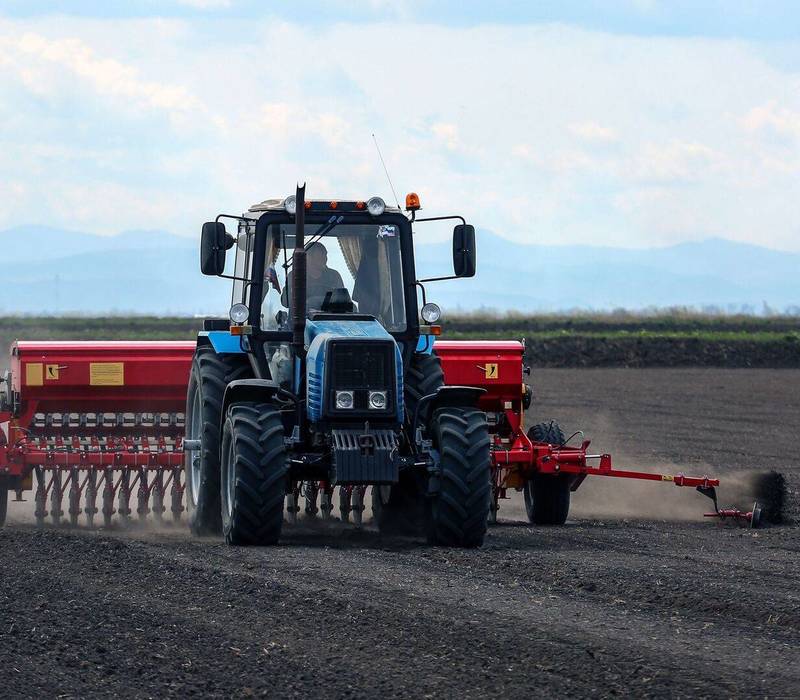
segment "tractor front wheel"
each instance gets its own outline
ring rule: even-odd
[[[234,545],[272,545],[277,543],[282,530],[284,498],[286,493],[287,469],[283,422],[279,411],[269,404],[242,403],[232,405],[228,410],[223,431],[221,451],[221,507],[223,532],[227,543]]]
[[[568,517],[570,502],[570,491],[571,479],[568,475],[556,474],[535,474],[524,486],[524,499],[528,518],[531,523],[539,525],[563,525]],[[528,437],[532,442],[547,443],[556,447],[564,444],[565,438],[563,431],[555,420],[535,425],[528,431]]]
[[[491,501],[490,444],[486,414],[479,410],[470,408],[442,408],[435,412],[432,421],[435,447],[438,451],[439,463],[438,487],[431,498],[428,527],[428,538],[431,543],[462,547],[477,547],[483,545]]]

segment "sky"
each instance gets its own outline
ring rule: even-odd
[[[221,212],[236,213],[265,198],[291,194],[297,181],[307,181],[309,196],[363,199],[376,193],[393,200],[371,136],[375,133],[399,197],[416,190],[427,215],[458,213],[510,240],[528,243],[647,247],[718,237],[800,252],[800,4],[794,2],[618,0],[548,1],[496,0],[492,2],[404,0],[258,2],[254,0],[0,0],[0,229],[35,224],[111,235],[127,229],[160,229],[196,237],[203,222]]]

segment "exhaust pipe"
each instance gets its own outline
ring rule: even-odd
[[[304,237],[305,201],[305,182],[302,186],[298,185],[296,191],[296,214],[295,246],[292,259],[293,270],[291,291],[293,340],[292,344],[296,357],[302,357],[304,353],[304,334],[306,322],[306,279],[307,275],[305,243]]]

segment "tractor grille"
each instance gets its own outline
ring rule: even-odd
[[[357,342],[337,341],[332,345],[331,372],[328,379],[328,393],[331,407],[335,406],[335,390],[352,390],[354,394],[354,412],[366,412],[377,417],[396,412],[395,398],[397,389],[397,381],[395,369],[395,348],[392,342],[361,341]],[[387,391],[387,408],[382,411],[368,409],[368,396],[370,390]],[[343,415],[352,414],[352,411],[343,412],[333,410]]]
[[[350,343],[336,342],[333,348],[333,357],[332,388],[351,389],[376,389],[384,390],[392,388],[394,381],[394,349],[392,344],[372,342]]]

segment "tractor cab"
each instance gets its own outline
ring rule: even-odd
[[[444,386],[441,367],[427,339],[437,334],[438,306],[426,303],[424,282],[416,277],[412,229],[420,203],[415,194],[407,198],[407,215],[376,197],[361,201],[307,201],[302,187],[294,196],[257,203],[241,216],[222,215],[202,227],[201,271],[233,281],[229,319],[209,319],[198,339],[187,401],[187,441],[196,448],[188,454],[187,475],[191,521],[196,532],[223,531],[229,543],[267,544],[278,540],[284,516],[294,521],[304,495],[307,515],[316,515],[319,494],[323,517],[332,517],[334,486],[340,486],[339,516],[360,521],[366,488],[372,487],[373,513],[382,531],[400,522],[425,530],[431,540],[468,547],[482,542],[489,505],[489,447],[485,415],[476,409],[481,389]],[[475,275],[474,229],[460,217],[436,217],[460,221],[453,233],[454,273],[435,280]],[[464,468],[479,478],[464,492]],[[224,224],[234,222],[235,236]],[[458,448],[445,449],[454,440]]]

